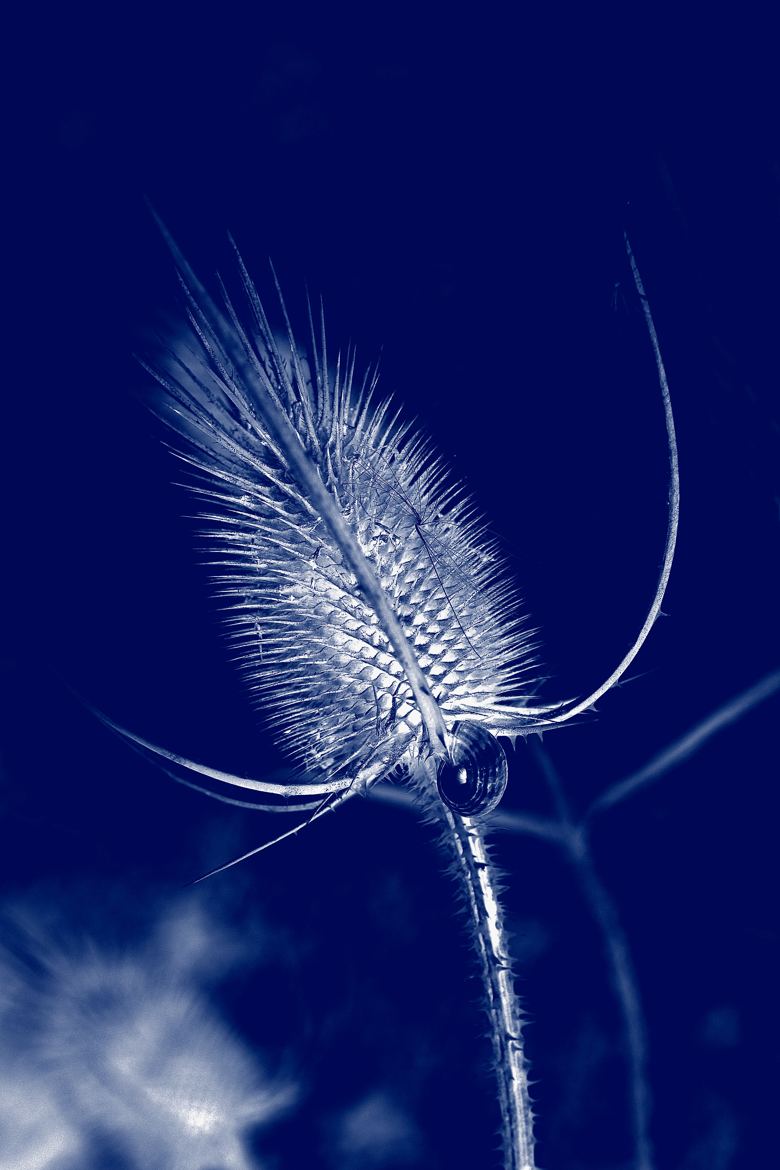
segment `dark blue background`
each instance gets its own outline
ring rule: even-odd
[[[599,716],[545,740],[577,808],[778,664],[778,260],[780,160],[768,29],[658,23],[553,11],[405,14],[395,8],[273,15],[260,6],[246,12],[50,14],[20,39],[10,142],[15,207],[4,227],[15,270],[4,409],[7,519],[2,878],[6,897],[55,906],[73,935],[132,946],[183,882],[278,830],[276,819],[227,809],[174,786],[106,732],[67,691],[71,685],[128,726],[196,758],[259,776],[283,763],[255,718],[228,662],[174,465],[137,393],[145,379],[131,356],[177,302],[170,262],[142,202],[150,197],[202,274],[231,264],[224,231],[234,233],[267,301],[272,299],[266,257],[272,256],[296,320],[303,324],[303,285],[324,296],[332,344],[356,342],[365,363],[382,350],[382,383],[428,426],[505,541],[541,641],[548,699],[587,692],[611,670],[633,638],[651,598],[663,546],[667,467],[656,375],[621,246],[629,230],[656,317],[678,420],[682,486],[680,545],[664,612],[627,685],[601,701]],[[430,834],[399,808],[357,802],[298,840],[196,889],[196,896],[240,933],[255,915],[287,933],[270,966],[224,979],[214,997],[246,1041],[306,1087],[291,1116],[257,1134],[258,1166],[493,1166],[497,1117],[472,962]],[[622,913],[646,1010],[656,1165],[681,1170],[765,1165],[776,1102],[776,699],[721,734],[683,768],[604,818],[593,837],[596,862]],[[530,1016],[526,1042],[537,1085],[539,1164],[549,1170],[632,1165],[621,1030],[599,938],[562,856],[522,836],[499,838],[509,923],[517,933],[519,989]],[[338,1153],[338,1117],[374,1092],[393,1102],[412,1136],[371,1158]],[[547,813],[550,802],[530,750],[518,747],[505,806]],[[126,1166],[108,1138],[96,1166]]]

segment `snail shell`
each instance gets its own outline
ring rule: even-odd
[[[449,738],[449,757],[440,764],[437,775],[437,783],[439,794],[448,807],[462,816],[475,816],[489,812],[499,803],[507,785],[508,766],[504,750],[495,736],[480,724],[464,721],[455,724]]]

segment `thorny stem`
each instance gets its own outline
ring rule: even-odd
[[[479,959],[487,1003],[501,1111],[505,1170],[534,1170],[533,1139],[533,1122],[526,1066],[522,1043],[520,1009],[514,990],[510,956],[504,929],[496,882],[496,874],[487,854],[483,829],[474,818],[460,818],[437,799],[436,811],[444,847],[454,857],[452,869],[464,894],[470,924]]]
[[[631,1107],[635,1152],[635,1170],[654,1170],[649,1132],[649,1103],[645,1028],[637,977],[626,935],[623,930],[617,906],[595,869],[587,835],[591,815],[618,803],[688,759],[713,736],[780,691],[780,670],[775,670],[727,702],[627,778],[618,782],[593,802],[578,824],[572,817],[563,787],[548,755],[540,749],[535,753],[556,804],[557,820],[519,813],[493,813],[490,828],[536,837],[560,846],[575,870],[585,901],[600,929],[625,1030],[630,1077]],[[518,1069],[508,1064],[502,1075],[502,1055],[507,1044],[500,1014],[494,1010],[501,997],[496,975],[503,969],[506,973],[508,1019],[519,1021],[519,1012],[512,988],[507,955],[489,864],[480,864],[475,851],[485,846],[480,830],[452,815],[443,806],[436,811],[446,818],[450,834],[444,841],[457,851],[458,868],[465,874],[471,920],[477,935],[478,949],[489,1000],[503,1114],[506,1102],[512,1102],[513,1078],[516,1074],[520,1115],[526,1118],[528,1166],[533,1167],[530,1105],[528,1101],[526,1076],[519,1044],[519,1022],[511,1034],[517,1044]],[[378,785],[370,795],[407,806],[413,802],[410,794],[388,785]],[[516,1132],[507,1125],[507,1168],[517,1170],[519,1153],[508,1149],[509,1142],[517,1140]],[[496,913],[498,947],[491,947],[488,906],[491,899]]]

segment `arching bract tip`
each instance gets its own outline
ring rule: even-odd
[[[328,796],[349,789],[354,782],[349,779],[340,779],[311,783],[281,783],[260,780],[227,772],[199,763],[154,743],[118,724],[102,711],[77,694],[81,703],[106,726],[132,744],[157,757],[188,771],[231,786],[271,795],[290,798],[304,798]]]
[[[644,286],[628,236],[624,230],[624,242],[635,286],[640,302],[655,361],[664,410],[669,466],[668,518],[664,555],[654,596],[642,626],[633,644],[613,672],[592,692],[584,698],[548,707],[514,711],[515,716],[525,721],[515,728],[519,732],[533,730],[533,723],[539,728],[557,726],[587,711],[618,682],[640,651],[659,615],[670,577],[674,557],[679,525],[680,483],[677,441],[668,382],[655,326]],[[507,707],[504,713],[507,718],[511,713]]]

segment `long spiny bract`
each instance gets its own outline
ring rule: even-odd
[[[191,330],[188,339],[163,352],[152,371],[165,392],[155,408],[186,442],[176,444],[176,452],[195,472],[193,490],[201,502],[201,536],[236,658],[252,697],[269,716],[281,744],[313,782],[374,781],[400,762],[408,764],[435,752],[420,695],[386,614],[391,612],[434,706],[448,731],[459,719],[491,722],[488,711],[514,701],[531,661],[529,638],[501,555],[460,484],[454,484],[426,439],[396,412],[390,399],[378,399],[376,370],[356,381],[354,352],[329,369],[323,320],[318,341],[312,325],[308,361],[289,327],[285,343],[275,339],[253,284],[241,264],[244,294],[252,312],[244,321],[224,291],[224,310],[218,309],[185,267],[182,278]],[[379,606],[354,568],[352,551],[325,520],[295,464],[300,455],[337,510],[343,528],[369,566],[385,600]],[[290,458],[289,441],[277,415],[294,434],[295,460]]]

